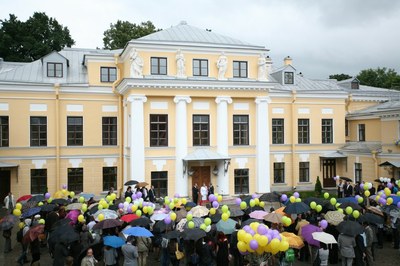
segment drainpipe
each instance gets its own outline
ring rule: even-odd
[[[295,134],[292,134],[292,147],[291,145],[292,151],[292,188],[296,187],[295,178],[295,155],[296,145],[295,147],[296,139]],[[294,89],[292,92],[292,93],[291,116],[292,114],[292,132],[294,132],[296,127],[295,112],[295,105],[297,97],[296,96],[297,93]]]
[[[352,98],[352,94],[349,94],[348,98],[346,102],[345,107],[346,114],[349,113],[349,107],[350,103],[354,100]]]
[[[374,166],[375,178],[379,177],[378,176],[378,166],[377,153],[379,153],[375,150],[373,150],[372,152],[371,150],[372,158],[374,161]]]
[[[56,150],[56,192],[60,187],[60,137],[59,139],[60,133],[60,125],[59,98],[59,92],[60,86],[59,82],[54,84],[55,96],[55,117],[56,123],[55,130]]]

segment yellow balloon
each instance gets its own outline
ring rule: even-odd
[[[385,195],[388,196],[391,194],[391,191],[387,186],[384,190]]]
[[[210,212],[211,215],[215,215],[216,211],[216,209],[215,208],[211,208],[209,212]]]
[[[43,204],[43,202],[39,202],[38,205],[38,206],[42,206]]]
[[[400,191],[399,191],[395,194],[398,196],[400,196]]]
[[[75,193],[76,192],[72,191],[71,190],[70,195],[72,198],[75,197]]]
[[[207,217],[206,219],[205,217],[204,223],[206,226],[210,225],[212,223],[211,219]]]
[[[151,215],[153,214],[154,210],[153,208],[149,207],[148,208],[148,214]]]
[[[327,199],[329,198],[329,193],[327,192],[324,193],[324,198]]]
[[[359,197],[357,201],[359,202],[357,203],[362,203],[364,199],[361,197]]]
[[[301,202],[302,201],[301,198],[296,198],[295,202]]]
[[[88,204],[82,204],[82,206],[81,210],[84,212],[86,212],[88,208],[87,205]]]
[[[82,214],[78,216],[78,221],[82,223],[86,220],[85,219],[83,215]],[[104,217],[103,216],[103,218],[104,218]]]
[[[242,252],[246,252],[247,248],[247,247],[246,243],[242,241],[238,241],[237,246],[238,250]]]
[[[102,213],[98,215],[97,219],[100,221],[104,220],[104,215]]]
[[[387,200],[387,205],[391,205],[393,202],[393,198],[389,197]]]
[[[255,232],[257,232],[259,224],[258,222],[252,222],[250,225],[251,229]]]
[[[137,205],[132,205],[131,208],[132,212],[136,212],[136,211],[138,207]]]
[[[321,205],[317,205],[316,207],[316,211],[319,213],[320,211],[321,213],[322,207]]]
[[[288,241],[282,241],[280,242],[279,251],[283,251],[282,252],[287,250],[289,248],[289,244]]]
[[[251,234],[247,233],[245,233],[244,240],[244,242],[248,243],[246,244],[250,243],[250,242],[253,238]]]
[[[116,199],[116,194],[114,193],[111,194],[111,199],[114,200]]]
[[[125,200],[126,202],[130,203],[132,201],[131,197],[126,197]]]
[[[259,198],[255,198],[254,201],[255,201],[255,205],[257,206],[261,203],[260,202]]]
[[[80,203],[84,203],[85,200],[84,197],[79,197],[79,201]]]
[[[15,207],[16,209],[21,210],[22,208],[22,204],[21,203],[17,203]]]
[[[25,227],[25,223],[24,222],[20,222],[19,225],[18,225],[20,229],[24,228]]]
[[[237,235],[238,239],[238,241],[244,241],[246,233],[242,228],[241,230],[239,230]]]
[[[102,210],[103,208],[104,207],[100,204],[98,204],[98,210]]]
[[[342,208],[338,208],[337,211],[343,214],[343,209]]]
[[[264,208],[265,204],[262,200],[259,205],[260,207]]]
[[[336,198],[331,198],[330,201],[331,205],[335,206],[335,205],[337,202]]]
[[[193,221],[189,221],[188,224],[188,228],[192,229],[196,226],[195,225]]]
[[[170,219],[173,221],[175,221],[177,216],[176,213],[172,212],[171,214],[170,212]]]
[[[182,198],[182,203],[184,206],[187,202],[187,199],[186,198]]]
[[[190,213],[189,212],[186,216],[187,221],[192,221],[193,217],[194,216]]]
[[[141,215],[142,217],[142,211],[140,210],[136,210],[136,215],[140,217]]]
[[[206,226],[204,223],[200,225],[200,229],[204,230],[205,231],[207,226]]]
[[[247,203],[244,201],[243,200],[240,204],[240,208],[243,210],[247,208]]]
[[[353,212],[353,216],[356,220],[360,215],[360,212],[358,210],[354,210]]]
[[[218,195],[217,200],[219,202],[223,201],[222,200],[222,195]]]
[[[277,238],[273,238],[275,239],[272,239],[270,243],[272,251],[277,250],[279,250],[279,246],[280,242]]]
[[[224,213],[221,215],[221,219],[224,221],[227,221],[229,217],[230,216],[226,213]]]
[[[148,207],[146,206],[142,208],[143,213],[147,214],[148,212]]]
[[[106,201],[109,202],[112,200],[111,195],[107,195],[106,197]]]
[[[51,196],[48,200],[47,198],[47,202],[50,203],[51,203],[53,199],[52,198]]]
[[[19,209],[14,209],[13,212],[14,215],[18,217],[21,215],[21,210]]]
[[[370,191],[368,190],[367,189],[364,193],[365,196],[368,197],[370,196]]]
[[[265,247],[268,243],[268,237],[264,235],[261,235],[259,240],[258,242],[260,246]]]
[[[313,209],[315,209],[317,205],[315,201],[312,201],[310,204],[310,208]]]
[[[294,203],[296,200],[297,199],[293,196],[292,195],[289,199],[291,203]]]
[[[353,211],[352,207],[348,206],[348,208],[347,206],[345,210],[348,215],[350,215]]]

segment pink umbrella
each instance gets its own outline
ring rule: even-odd
[[[248,215],[252,218],[261,220],[264,219],[264,215],[265,217],[268,213],[268,212],[260,210],[257,210],[252,212]]]
[[[70,224],[73,225],[75,225],[78,219],[79,214],[80,216],[80,211],[78,210],[72,210],[66,215],[65,219],[66,218],[72,219],[71,220]]]

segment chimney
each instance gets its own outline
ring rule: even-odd
[[[284,64],[285,66],[290,65],[292,65],[292,58],[289,56],[288,56],[284,58]]]
[[[269,78],[269,76],[272,72],[272,61],[270,57],[268,56],[266,56],[266,71],[267,81]]]

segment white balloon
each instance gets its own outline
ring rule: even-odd
[[[207,233],[210,232],[211,229],[211,225],[208,225],[205,230]]]

